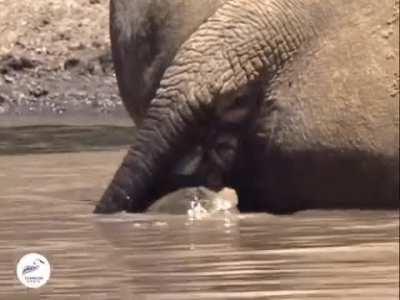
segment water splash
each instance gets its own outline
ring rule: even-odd
[[[194,195],[193,199],[190,202],[190,207],[187,212],[187,214],[190,222],[191,221],[200,220],[208,216],[209,216],[209,212],[203,207],[201,203],[197,192],[195,192]]]

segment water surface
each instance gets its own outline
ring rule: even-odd
[[[399,233],[398,212],[382,211],[309,211],[289,216],[274,216],[266,214],[241,215],[236,218],[219,217],[191,222],[184,216],[159,216],[139,214],[119,214],[111,216],[94,216],[91,211],[124,155],[125,150],[78,152],[84,148],[75,147],[76,152],[33,154],[22,154],[30,151],[12,152],[0,158],[0,299],[223,299],[399,299]],[[19,283],[15,274],[15,266],[20,257],[29,252],[37,252],[46,256],[52,265],[52,275],[47,285],[37,290],[28,290]]]
[[[135,132],[135,128],[126,126],[66,126],[60,125],[56,126],[30,126],[8,127],[0,127],[0,155],[7,155],[26,154],[72,152],[121,149],[121,146],[130,145],[133,141]]]

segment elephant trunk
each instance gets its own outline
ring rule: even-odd
[[[168,170],[173,166],[175,158],[184,152],[188,137],[194,142],[200,142],[200,134],[196,130],[200,125],[211,126],[213,118],[219,118],[215,113],[218,107],[228,107],[242,95],[249,86],[259,81],[264,83],[275,75],[283,65],[315,32],[313,13],[304,1],[288,0],[233,0],[227,2],[211,17],[182,45],[170,67],[166,70],[155,97],[150,103],[147,115],[138,131],[135,143],[131,148],[98,205],[95,212],[114,212],[119,210],[142,211],[151,204],[147,196],[155,179],[162,177],[163,170]]]

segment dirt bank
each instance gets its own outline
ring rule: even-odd
[[[110,124],[127,125],[131,124],[125,112],[118,94],[109,48],[108,23],[108,0],[0,0],[0,126],[7,126],[54,123],[59,124]]]

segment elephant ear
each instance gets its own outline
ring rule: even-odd
[[[215,108],[223,102],[235,99],[248,87],[260,81],[267,84],[277,74],[287,60],[295,54],[315,33],[312,13],[316,8],[313,2],[290,0],[231,0],[226,3],[183,44],[170,67],[166,69],[155,97],[151,102],[144,121],[138,131],[136,139],[97,207],[95,212],[112,212],[120,210],[142,211],[150,205],[153,199],[149,197],[153,186],[162,180],[163,174],[174,166],[176,159],[181,157],[192,145],[201,143],[202,133],[210,130],[215,123]]]

